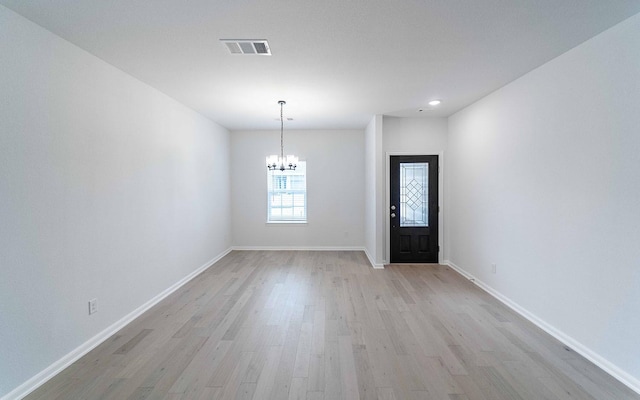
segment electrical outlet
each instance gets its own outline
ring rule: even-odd
[[[98,311],[97,304],[97,299],[91,299],[93,300],[89,300],[88,304],[89,310],[89,315],[96,313]]]
[[[491,264],[491,270],[493,274],[496,274],[497,272],[497,265],[495,264]]]

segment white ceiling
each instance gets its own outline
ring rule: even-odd
[[[640,11],[640,0],[288,0],[0,0],[7,7],[176,99],[231,130],[254,129],[278,129],[279,99],[286,99],[285,117],[295,118],[285,127],[303,129],[349,129],[365,127],[374,114],[401,116],[448,116],[529,71]],[[268,39],[273,56],[232,56],[218,39]],[[427,106],[427,101],[438,98],[444,103],[436,109]]]

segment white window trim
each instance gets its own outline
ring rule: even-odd
[[[299,164],[303,163],[305,171],[303,175],[304,177],[305,189],[303,190],[300,189],[278,190],[269,191],[270,180],[274,172],[269,171],[267,177],[267,208],[266,225],[277,225],[281,226],[286,225],[303,225],[308,223],[308,209],[307,207],[308,203],[307,198],[308,194],[307,189],[307,182],[306,161],[300,161]],[[278,191],[287,192],[293,192],[304,193],[304,219],[278,219],[270,220],[270,206],[269,202],[271,201],[270,196],[271,193],[277,193]]]

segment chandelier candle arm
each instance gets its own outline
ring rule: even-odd
[[[298,157],[291,155],[284,156],[283,133],[284,129],[283,106],[287,103],[281,99],[278,103],[281,109],[280,116],[281,125],[280,136],[280,156],[274,155],[269,156],[266,158],[266,162],[268,170],[278,170],[282,171],[287,170],[294,170],[297,166],[298,161]]]

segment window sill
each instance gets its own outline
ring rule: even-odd
[[[307,223],[307,221],[268,221],[267,220],[266,225],[306,225]]]

